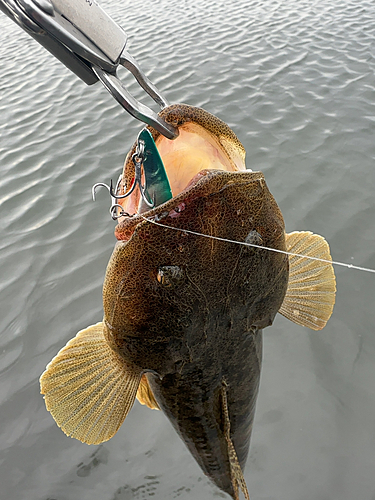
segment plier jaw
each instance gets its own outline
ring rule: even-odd
[[[119,65],[125,66],[134,76],[142,87],[162,109],[169,104],[158,90],[146,77],[134,59],[125,50],[127,36],[124,30],[93,0],[0,0],[0,9],[27,32],[88,85],[93,84],[100,80],[113,97],[134,117],[152,126],[169,139],[175,139],[178,135],[177,129],[164,121],[155,112],[132,97],[117,76],[116,72]]]

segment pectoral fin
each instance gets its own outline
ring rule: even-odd
[[[300,325],[309,327],[314,330],[320,330],[325,326],[332,313],[335,301],[336,283],[332,263],[289,255],[289,261],[290,267],[288,288],[282,305],[279,312],[287,318]],[[286,235],[286,244],[288,252],[331,261],[331,257],[328,244],[324,238],[310,232],[293,232]]]
[[[229,460],[231,473],[231,479],[234,492],[234,499],[239,500],[238,485],[240,487],[244,495],[246,500],[250,500],[249,494],[247,488],[247,486],[243,474],[233,443],[230,436],[230,423],[228,407],[227,396],[227,385],[223,379],[222,392],[222,401],[224,424],[224,430],[225,438],[227,443]]]
[[[47,409],[51,413],[57,424],[66,434],[88,444],[98,444],[111,438],[118,430],[133,405],[141,378],[141,371],[132,365],[128,364],[116,353],[109,346],[104,336],[103,323],[98,323],[81,331],[62,348],[49,364],[40,379],[41,393],[45,395],[45,401]]]
[[[160,410],[159,406],[155,399],[154,395],[149,385],[146,374],[144,374],[141,379],[140,385],[139,385],[137,393],[137,398],[140,403],[147,406],[152,409]]]

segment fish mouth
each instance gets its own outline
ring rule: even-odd
[[[232,157],[231,152],[225,149],[219,138],[215,136],[200,125],[193,122],[189,122],[179,127],[179,136],[175,141],[169,140],[160,135],[155,142],[165,167],[171,187],[173,196],[175,196],[179,194],[196,179],[199,173],[209,170],[215,170],[234,171],[245,170],[245,165],[240,156]]]
[[[246,171],[245,160],[245,150],[233,131],[221,120],[202,109],[186,105],[171,105],[159,114],[166,121],[179,129],[179,136],[173,140],[169,140],[150,127],[147,128],[151,133],[165,170],[169,183],[172,197],[167,203],[173,202],[178,209],[179,204],[184,203],[184,193],[188,196],[194,185],[211,182],[213,172],[241,172]],[[129,216],[133,219],[142,214],[146,217],[165,208],[163,203],[151,210],[144,203],[139,189],[135,189],[129,197],[119,200],[124,213],[133,215],[119,218],[119,224],[129,225]],[[132,184],[135,174],[133,159],[136,148],[136,143],[126,158],[119,195],[123,195]]]

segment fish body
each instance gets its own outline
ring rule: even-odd
[[[107,268],[103,291],[104,321],[81,332],[54,358],[40,380],[47,407],[65,433],[88,443],[98,443],[110,438],[119,428],[137,396],[141,403],[163,410],[204,472],[225,492],[237,500],[239,486],[249,498],[242,473],[248,453],[259,384],[262,354],[262,329],[272,324],[276,313],[280,311],[294,321],[317,328],[323,327],[332,311],[335,287],[332,265],[314,262],[292,261],[285,252],[297,247],[327,258],[328,246],[322,237],[308,233],[286,235],[282,215],[266,184],[262,173],[244,170],[244,149],[227,125],[201,109],[178,105],[163,110],[163,118],[180,129],[179,142],[168,141],[152,131],[169,179],[176,177],[171,184],[173,198],[150,210],[120,219],[115,233],[118,240]],[[134,176],[132,158],[134,147],[125,164],[122,189],[124,193]],[[144,209],[138,192],[121,202],[127,212]]]
[[[148,373],[147,377],[156,401],[169,418],[206,474],[223,490],[233,495],[227,447],[223,430],[224,423],[221,396],[223,381],[227,384],[229,416],[231,423],[231,436],[242,467],[247,456],[260,376],[262,328],[271,324],[284,299],[288,282],[288,258],[284,254],[265,252],[257,248],[229,247],[227,243],[179,231],[167,230],[141,219],[130,222],[136,226],[131,239],[117,244],[108,268],[104,286],[104,319],[109,339],[123,356]],[[200,233],[210,233],[225,239],[244,241],[255,232],[264,245],[285,250],[284,221],[266,185],[262,174],[250,172],[232,172],[210,171],[183,195],[184,210],[176,218],[174,210],[176,201],[165,204],[151,215],[165,224]],[[158,282],[158,272],[168,267],[176,270],[176,276],[169,278],[167,283]]]

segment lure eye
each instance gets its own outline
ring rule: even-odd
[[[158,270],[157,276],[157,280],[162,286],[167,288],[171,288],[178,285],[182,282],[184,275],[182,269],[178,266],[161,266]]]

